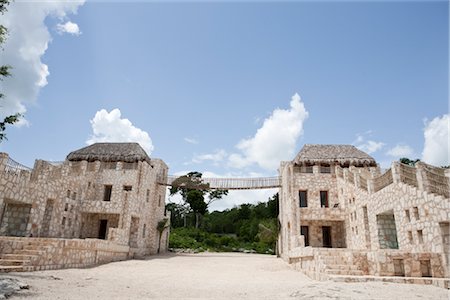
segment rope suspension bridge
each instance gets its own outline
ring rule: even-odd
[[[193,184],[191,180],[183,180],[187,176],[178,176],[170,175],[165,178],[159,177],[157,180],[159,185],[186,187],[194,189],[202,189],[225,190],[243,190],[260,189],[281,188],[281,177],[272,177],[250,178],[195,178]]]

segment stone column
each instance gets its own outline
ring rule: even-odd
[[[400,168],[399,162],[393,162],[391,166],[391,170],[393,179],[393,183],[401,183],[400,172],[399,168]]]
[[[422,162],[418,162],[415,164],[416,170],[416,176],[418,185],[418,189],[423,191],[426,187],[426,175],[424,167],[424,165]]]

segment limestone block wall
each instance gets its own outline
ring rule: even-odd
[[[158,221],[165,218],[165,196],[166,188],[156,184],[156,176],[167,176],[167,165],[159,159],[151,160],[151,165],[146,162],[128,163],[117,162],[113,163],[80,161],[76,162],[66,161],[59,163],[52,163],[41,160],[37,160],[32,171],[6,169],[7,154],[0,154],[0,221],[0,234],[15,234],[23,236],[77,238],[98,237],[100,220],[107,220],[106,237],[122,245],[130,245],[130,235],[134,236],[133,251],[141,256],[156,253],[159,246],[159,233],[156,229]],[[163,234],[160,251],[167,251],[168,228]],[[104,201],[105,185],[112,186],[110,201]],[[22,205],[27,204],[27,209],[17,208],[16,204]],[[12,210],[4,210],[10,202]],[[131,227],[132,219],[138,221]],[[25,222],[27,211],[29,216]]]

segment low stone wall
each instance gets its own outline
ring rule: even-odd
[[[129,259],[129,247],[112,243],[108,241],[95,239],[70,239],[48,238],[22,238],[0,237],[0,254],[37,254],[31,260],[30,264],[25,266],[25,271],[30,271],[69,268],[80,268],[94,266],[100,264]]]
[[[444,266],[444,258],[442,254],[438,253],[409,253],[405,251],[389,249],[378,251],[361,251],[345,249],[331,249],[307,247],[298,247],[289,252],[289,262],[295,269],[303,272],[314,279],[320,280],[329,265],[356,265],[357,269],[362,271],[363,275],[378,276],[421,277],[446,278],[446,270]]]
[[[370,275],[383,276],[393,276],[416,277],[423,277],[444,278],[446,271],[444,265],[444,258],[442,254],[438,253],[408,253],[407,251],[395,250],[383,250],[385,251],[369,252],[367,255],[367,259],[372,267],[371,270]]]

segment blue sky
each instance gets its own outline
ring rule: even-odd
[[[353,144],[368,152],[385,167],[401,156],[420,158],[432,164],[448,164],[449,6],[447,1],[401,2],[308,2],[304,1],[272,2],[193,2],[183,3],[137,2],[133,3],[109,2],[64,3],[15,1],[3,18],[11,35],[0,56],[0,63],[13,65],[13,76],[0,84],[7,98],[2,112],[24,111],[26,120],[22,125],[8,129],[8,141],[0,143],[0,151],[8,152],[16,161],[32,166],[34,159],[63,160],[70,151],[85,146],[87,141],[136,139],[152,150],[151,156],[162,158],[174,173],[197,170],[212,176],[275,176],[278,160],[291,160],[304,143]],[[273,191],[236,194],[215,207],[219,209],[247,200],[251,202],[264,200]],[[43,71],[42,64],[47,66],[49,74]],[[22,50],[31,49],[27,57]]]

